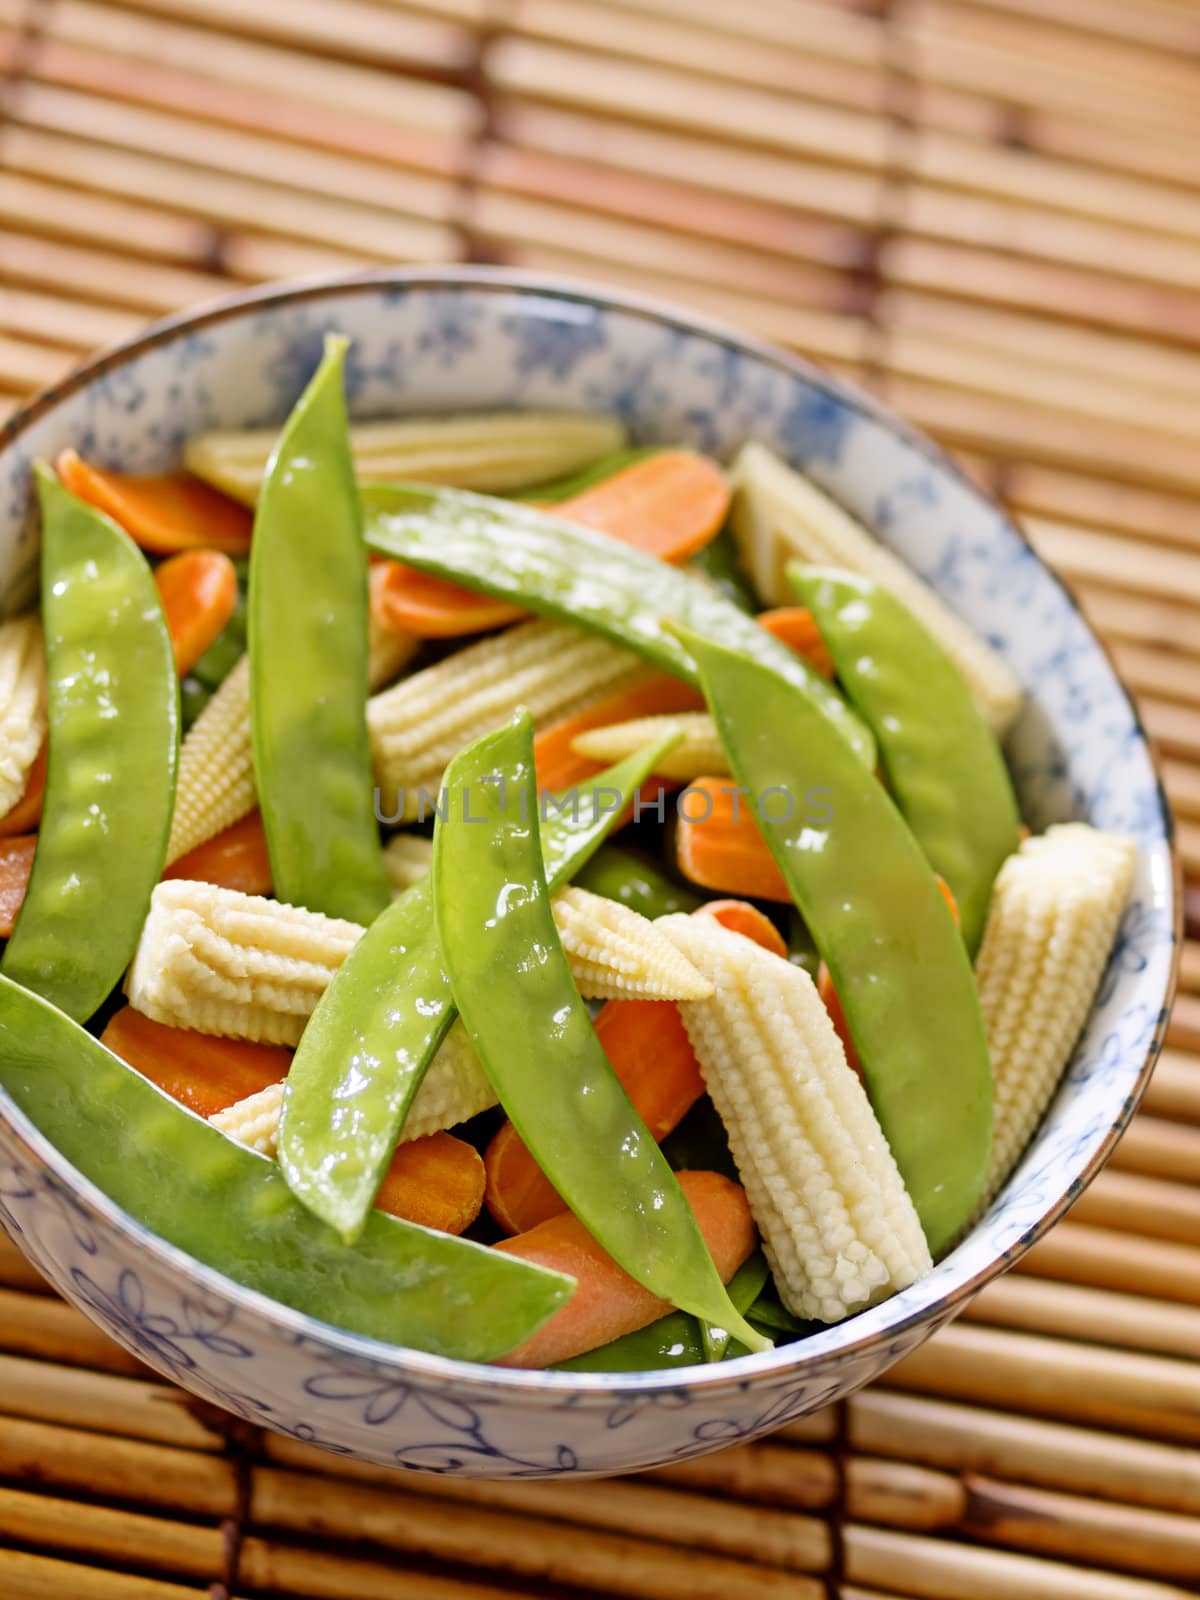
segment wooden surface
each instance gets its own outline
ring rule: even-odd
[[[498,1487],[381,1477],[235,1425],[158,1383],[38,1283],[9,1245],[0,1245],[0,1594],[7,1600],[166,1600],[196,1593],[442,1600],[599,1594],[656,1600],[788,1596],[792,1600],[1158,1600],[1200,1592],[1200,170],[1200,4],[1186,0],[898,0],[882,5],[796,0],[0,0],[0,409],[151,317],[249,282],[370,262],[480,259],[575,271],[715,312],[854,376],[958,451],[978,478],[1002,493],[1108,638],[1162,752],[1189,884],[1182,992],[1146,1110],[1071,1218],[943,1335],[847,1406],[764,1442],[648,1477],[605,1484]]]

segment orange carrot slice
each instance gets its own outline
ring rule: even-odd
[[[36,833],[0,839],[0,936],[7,937],[11,934],[26,891],[37,843]]]
[[[590,1235],[572,1213],[565,1212],[514,1238],[497,1243],[496,1249],[574,1277],[577,1285],[572,1297],[531,1338],[499,1361],[502,1366],[538,1369],[580,1355],[645,1326],[666,1313],[671,1307],[635,1282]],[[712,1172],[683,1172],[677,1175],[723,1281],[727,1282],[755,1249],[756,1232],[743,1189],[723,1176]]]
[[[478,1216],[484,1200],[485,1180],[484,1162],[473,1146],[447,1132],[439,1132],[399,1145],[375,1201],[376,1208],[408,1221],[446,1233],[461,1234]]]
[[[674,835],[678,870],[693,883],[723,893],[790,902],[789,888],[754,819],[752,804],[745,794],[738,795],[734,779],[726,777],[700,777],[689,784],[687,793],[680,797],[681,815]]]
[[[21,797],[5,816],[0,819],[0,839],[30,832],[36,828],[40,820],[45,789],[48,755],[48,743],[44,739],[28,776],[25,789]]]
[[[217,1037],[160,1024],[127,1006],[113,1016],[101,1035],[101,1042],[155,1085],[205,1119],[283,1080],[289,1071],[292,1052],[284,1047]]]
[[[834,678],[834,666],[832,658],[811,613],[805,607],[778,607],[761,613],[757,619],[760,625],[797,654],[803,656],[815,670],[828,680]]]
[[[785,959],[789,956],[786,942],[772,921],[759,909],[746,901],[738,899],[721,899],[707,902],[696,910],[695,915],[712,917],[724,927],[751,939],[761,947]]]
[[[646,716],[703,709],[704,702],[699,690],[665,674],[653,673],[641,679],[632,686],[610,695],[587,708],[548,727],[535,737],[534,748],[535,771],[539,789],[560,792],[585,781],[603,771],[603,764],[575,754],[571,747],[573,739],[587,730]],[[650,781],[656,795],[664,781],[656,778]]]
[[[187,674],[229,622],[237,603],[238,589],[236,569],[227,554],[211,549],[190,549],[170,557],[158,566],[154,574],[174,650],[177,670],[180,676]]]
[[[265,835],[260,814],[257,809],[177,859],[164,870],[163,877],[206,882],[252,895],[269,895],[273,886]]]
[[[55,461],[58,474],[66,489],[111,516],[142,548],[160,555],[191,549],[211,549],[242,556],[249,550],[253,521],[252,513],[244,506],[184,472],[154,475],[123,474],[102,469],[83,461],[73,449],[63,450]]]
[[[573,497],[547,508],[559,517],[587,527],[666,561],[684,561],[716,536],[729,507],[729,489],[723,474],[712,460],[685,450],[665,450],[643,459]],[[392,563],[378,615],[387,627],[422,637],[439,637],[479,632],[516,620],[524,613],[509,603],[473,593],[450,582],[422,574],[399,562]]]

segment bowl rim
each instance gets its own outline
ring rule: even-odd
[[[499,1396],[570,1404],[607,1403],[630,1395],[737,1390],[792,1374],[814,1376],[884,1350],[915,1326],[950,1320],[987,1284],[1016,1262],[1058,1221],[1103,1168],[1140,1102],[1165,1038],[1177,989],[1181,957],[1183,880],[1173,815],[1167,800],[1159,755],[1106,642],[1089,624],[1068,582],[1039,556],[1025,533],[993,494],[970,478],[948,452],[870,394],[802,357],[704,314],[659,299],[567,275],[463,264],[431,267],[379,267],[285,281],[238,291],[153,321],[141,331],[104,349],[25,403],[0,428],[0,460],[31,426],[100,377],[181,336],[258,311],[389,289],[530,295],[599,307],[685,334],[698,335],[807,383],[896,434],[985,505],[1030,550],[1041,571],[1054,582],[1111,668],[1151,767],[1171,866],[1172,954],[1158,1017],[1130,1092],[1082,1172],[1016,1240],[932,1305],[916,1308],[892,1324],[813,1356],[804,1355],[804,1341],[709,1366],[608,1374],[507,1368],[432,1354],[358,1335],[299,1311],[231,1279],[145,1227],[68,1162],[0,1088],[0,1120],[67,1193],[164,1265],[300,1343],[318,1341],[330,1353],[391,1368],[406,1368],[429,1379],[496,1391]]]

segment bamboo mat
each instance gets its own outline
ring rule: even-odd
[[[0,412],[145,319],[247,283],[370,262],[480,260],[572,271],[669,296],[794,347],[865,384],[948,444],[1011,506],[1110,642],[1162,752],[1188,882],[1181,996],[1145,1110],[1073,1215],[954,1325],[867,1392],[766,1442],[623,1482],[503,1486],[389,1477],[250,1430],[161,1384],[49,1292],[9,1245],[0,1242],[0,1595],[5,1600],[167,1600],[195,1594],[409,1600],[603,1595],[661,1600],[887,1600],[1151,1600],[1200,1593],[1200,171],[1200,4],[1189,0],[899,0],[874,6],[813,0],[0,0]]]

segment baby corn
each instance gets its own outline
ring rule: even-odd
[[[174,878],[156,885],[146,923],[125,986],[134,1008],[158,1022],[213,1034],[294,1046],[333,975],[364,931],[358,924],[206,883]],[[644,917],[607,899],[572,888],[558,891],[553,906],[575,979],[585,997],[637,996],[668,999],[703,996],[711,987]]]
[[[283,1082],[268,1087],[211,1116],[208,1120],[224,1134],[273,1160],[277,1159],[277,1139],[284,1093]]]
[[[809,479],[792,470],[761,444],[751,442],[742,449],[732,473],[735,486],[731,525],[740,555],[759,592],[775,605],[795,602],[784,571],[789,560],[838,566],[867,575],[893,592],[937,639],[962,672],[979,707],[998,734],[1003,734],[1019,713],[1023,697],[1020,684],[1005,663],[911,569]]]
[[[384,814],[408,821],[421,815],[423,789],[426,814],[433,810],[441,777],[450,760],[466,745],[498,725],[519,705],[527,706],[539,724],[568,716],[612,689],[623,677],[642,671],[634,655],[617,646],[563,623],[539,618],[483,640],[415,674],[368,700],[367,718]]]
[[[920,1223],[860,1080],[848,1066],[841,1043],[807,973],[707,918],[672,915],[656,923],[716,988],[710,999],[682,1003],[680,1011],[725,1130],[782,1300],[794,1315],[830,1323],[919,1279],[933,1265]]]
[[[495,494],[508,493],[568,475],[604,455],[623,449],[628,442],[624,426],[614,417],[582,413],[502,412],[431,418],[421,417],[355,423],[350,431],[356,474],[363,479],[412,479]],[[185,447],[184,462],[190,471],[248,505],[256,502],[266,462],[278,438],[278,429],[213,432],[192,438]]]
[[[251,738],[249,659],[243,656],[208,702],[185,737],[180,748],[176,798],[167,855],[168,864],[236,822],[254,808],[256,801]]]
[[[1045,835],[1030,837],[1002,866],[995,883],[976,971],[993,1072],[995,1107],[992,1155],[985,1195],[989,1200],[1004,1182],[1046,1110],[1095,997],[1132,884],[1135,848],[1130,839],[1098,831],[1083,822],[1052,826]]]
[[[431,839],[417,835],[398,833],[384,847],[384,861],[393,895],[402,893],[426,877],[432,868],[433,845]]]
[[[0,816],[6,815],[21,797],[47,731],[46,678],[42,628],[37,616],[25,615],[0,624]]]
[[[575,736],[570,745],[574,753],[606,764],[624,759],[654,740],[672,732],[680,734],[679,742],[657,763],[656,771],[661,776],[686,782],[708,774],[722,775],[729,773],[728,759],[711,717],[704,711],[649,716],[587,730]]]

